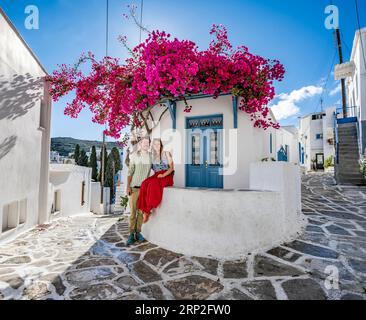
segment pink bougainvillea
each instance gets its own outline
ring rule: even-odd
[[[120,137],[121,130],[132,123],[136,126],[142,126],[142,122],[138,115],[143,111],[161,102],[165,99],[184,99],[189,95],[202,93],[216,97],[223,93],[230,93],[240,98],[239,109],[250,115],[255,127],[260,127],[266,129],[270,127],[278,128],[280,126],[270,118],[268,104],[273,99],[275,94],[273,82],[282,80],[285,72],[283,66],[279,61],[266,59],[252,53],[244,46],[234,49],[228,39],[226,27],[214,25],[209,33],[215,37],[210,44],[208,49],[201,51],[194,42],[187,40],[179,40],[162,31],[152,31],[145,41],[130,51],[131,57],[123,62],[111,57],[105,57],[102,61],[97,61],[92,53],[83,54],[76,65],[72,66],[63,65],[49,77],[51,95],[55,101],[74,90],[76,95],[72,102],[65,107],[65,114],[76,118],[84,107],[88,106],[94,115],[93,121],[101,124],[108,123],[106,134],[116,138]],[[89,74],[83,74],[79,69],[79,65],[91,60],[91,68]],[[185,111],[189,112],[189,107],[187,103]],[[120,41],[125,42],[125,38],[121,36]]]

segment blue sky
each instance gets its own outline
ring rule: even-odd
[[[228,27],[230,39],[235,46],[246,45],[252,52],[266,57],[279,59],[287,70],[284,82],[276,84],[277,99],[273,102],[282,118],[280,122],[284,125],[297,124],[297,116],[320,110],[319,102],[323,85],[330,69],[336,48],[332,31],[324,27],[325,14],[324,10],[330,0],[176,0],[144,0],[144,24],[150,29],[163,29],[175,36],[193,40],[202,48],[206,48],[210,40],[208,33],[211,25],[221,23]],[[82,52],[93,51],[99,59],[105,52],[105,0],[0,0],[0,4],[50,74],[61,63],[74,63]],[[103,128],[91,122],[91,116],[88,110],[83,111],[78,119],[71,119],[63,115],[63,108],[71,96],[54,104],[52,116],[52,136],[68,136],[85,139],[100,139]],[[127,12],[127,5],[133,3],[139,5],[140,1],[110,0],[110,55],[126,59],[127,53],[117,40],[119,34],[127,35],[131,47],[138,43],[139,31],[132,22],[123,18],[122,14]],[[333,3],[338,6],[340,14],[340,26],[343,39],[345,60],[349,58],[355,32],[357,25],[354,0],[334,0]],[[325,108],[339,104],[341,94],[337,88],[338,84],[331,75],[326,91],[323,95]],[[39,8],[40,20],[39,30],[27,30],[24,25],[26,15],[24,11],[27,5],[35,5]],[[366,0],[358,0],[362,27],[366,26]]]

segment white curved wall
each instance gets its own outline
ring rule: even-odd
[[[261,191],[242,190],[211,190],[175,188],[166,188],[161,206],[152,215],[148,223],[144,224],[142,231],[145,237],[151,242],[172,251],[194,256],[236,259],[250,252],[266,250],[297,237],[305,224],[306,220],[301,214],[300,193],[300,174],[299,167],[288,163],[256,163],[251,166],[251,185]]]

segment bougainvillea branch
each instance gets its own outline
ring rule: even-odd
[[[83,54],[75,66],[62,65],[47,78],[51,85],[50,93],[55,101],[74,90],[76,95],[72,102],[65,107],[65,114],[75,118],[87,105],[93,114],[93,121],[102,124],[108,123],[106,134],[118,139],[123,128],[130,125],[141,127],[145,123],[144,111],[168,99],[172,99],[185,101],[185,97],[196,94],[205,94],[217,98],[220,94],[229,93],[240,98],[239,109],[249,114],[255,126],[266,129],[270,127],[279,128],[278,124],[270,118],[268,104],[275,97],[274,80],[281,81],[284,76],[284,68],[279,61],[266,59],[252,53],[244,46],[234,49],[228,39],[227,30],[221,25],[214,25],[209,33],[214,37],[207,50],[200,51],[194,42],[187,40],[179,40],[162,31],[149,32],[147,40],[131,50],[131,57],[122,62],[109,56],[97,61],[92,53]],[[88,74],[83,74],[79,69],[80,65],[88,61],[92,64]],[[189,107],[186,102],[185,111],[189,112]],[[125,37],[119,38],[125,45]]]

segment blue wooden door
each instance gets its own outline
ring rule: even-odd
[[[286,151],[284,147],[283,149],[283,145],[278,152],[277,156],[278,160],[278,161],[283,162],[288,162],[288,156]]]
[[[222,116],[212,116],[208,117],[191,118],[187,120],[187,137],[188,135],[187,152],[188,158],[186,168],[186,187],[207,188],[223,188],[222,161]]]

